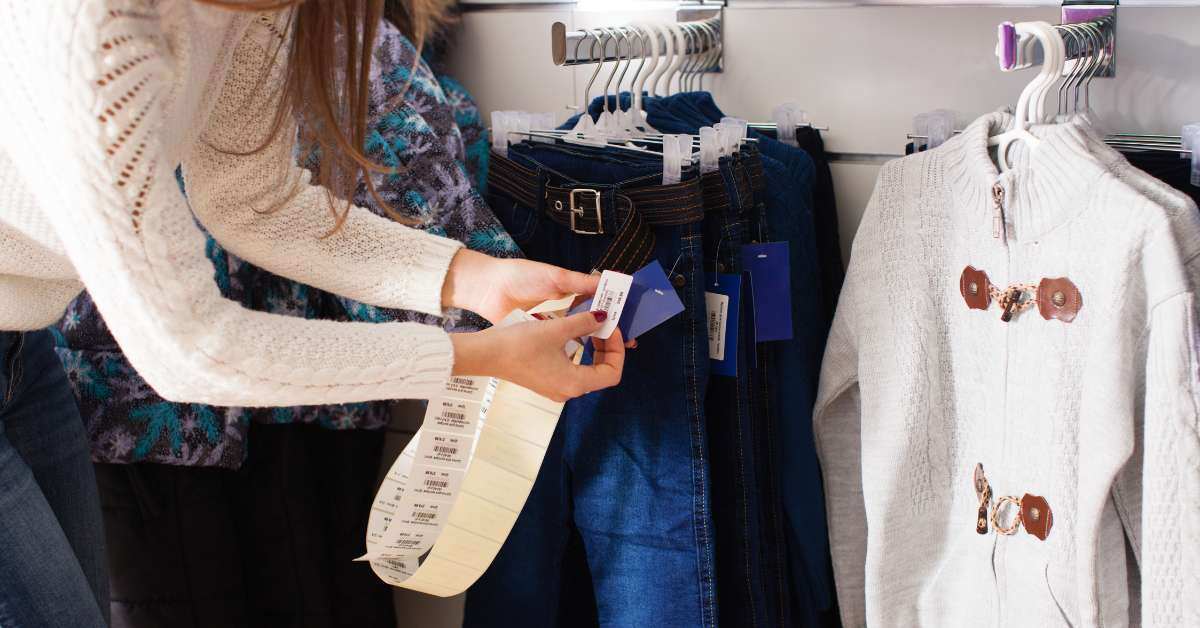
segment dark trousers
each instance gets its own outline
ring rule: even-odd
[[[652,255],[670,275],[685,311],[639,338],[639,348],[628,353],[621,385],[568,402],[531,495],[495,562],[468,594],[465,625],[474,628],[497,626],[633,626],[710,627],[718,625],[704,400],[708,364],[702,280],[703,238],[698,225],[702,215],[698,181],[661,187],[662,163],[577,148],[541,145],[513,146],[510,158],[527,172],[519,186],[502,179],[508,165],[494,155],[489,174],[489,199],[494,211],[530,258],[586,272],[607,255],[616,231],[638,216],[654,223]],[[553,188],[598,190],[601,196],[605,235],[582,234],[595,226],[573,229],[550,216],[556,204],[546,193]],[[676,221],[675,202],[690,203],[697,215]],[[639,190],[652,197],[661,190],[657,203],[625,202]],[[585,220],[595,212],[591,193],[579,193],[588,212],[578,219]]]
[[[363,552],[367,518],[379,469],[383,433],[375,431],[333,431],[310,425],[251,425],[253,449],[240,470],[181,467],[154,464],[96,465],[108,541],[114,628],[272,628],[395,627],[391,589],[376,578],[367,564],[350,562]]]

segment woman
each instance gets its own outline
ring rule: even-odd
[[[267,408],[227,408],[168,402],[158,397],[130,366],[85,292],[70,305],[55,331],[59,353],[87,427],[104,518],[112,628],[285,626],[395,628],[392,591],[365,563],[351,561],[361,553],[391,406],[386,402]],[[470,96],[453,80],[434,73],[411,42],[446,15],[430,12],[424,25],[412,24],[406,2],[389,2],[374,48],[365,154],[377,163],[404,173],[371,175],[378,197],[424,230],[466,243],[469,248],[500,257],[518,256],[517,247],[473,186],[487,163],[473,157],[471,147],[487,140]],[[314,318],[379,322],[401,320],[443,325],[448,331],[476,331],[486,325],[473,314],[447,313],[445,319],[363,305],[280,277],[234,257],[209,238],[206,247],[222,295],[255,310]],[[385,210],[360,182],[354,202],[384,216]],[[303,165],[319,173],[319,160],[308,159]]]
[[[602,313],[447,336],[441,329],[410,323],[376,324],[305,320],[248,311],[219,297],[196,219],[230,252],[272,272],[372,305],[439,314],[447,307],[463,308],[496,322],[513,309],[565,294],[594,292],[596,279],[527,261],[494,259],[384,219],[346,202],[364,170],[379,169],[362,155],[371,49],[381,1],[269,2],[203,0],[26,2],[12,0],[0,6],[2,75],[8,87],[0,93],[0,181],[0,339],[3,353],[0,464],[0,601],[0,625],[103,626],[108,608],[98,508],[81,422],[46,332],[35,332],[58,319],[66,305],[85,285],[127,358],[160,395],[171,401],[254,406],[332,403],[432,396],[451,373],[499,376],[559,400],[618,382],[624,354],[619,337],[598,343],[594,367],[575,366],[562,353],[563,342],[598,329]],[[294,162],[296,118],[323,157],[318,187]],[[189,195],[186,204],[172,174],[179,162]]]

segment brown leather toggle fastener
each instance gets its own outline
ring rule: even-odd
[[[1025,494],[1020,500],[1021,512],[1021,521],[1027,532],[1044,542],[1050,533],[1053,523],[1053,513],[1048,503],[1043,497],[1029,494]]]
[[[976,465],[973,475],[973,482],[979,503],[976,522],[976,532],[981,535],[985,535],[989,532],[988,521],[988,512],[992,496],[991,488],[984,473],[983,465],[980,463]]]
[[[970,309],[986,310],[990,306],[992,286],[988,277],[985,272],[968,265],[963,271],[960,277],[960,291],[966,303]]]
[[[1006,291],[1003,295],[1000,300],[1003,310],[1001,316],[1001,321],[1006,322],[1011,321],[1015,310],[1022,304],[1023,290],[1014,287]]]
[[[1045,320],[1058,319],[1065,323],[1069,323],[1073,321],[1082,306],[1082,300],[1081,293],[1072,281],[1064,277],[1042,279],[1038,286],[1037,297],[1038,308],[1041,315]]]

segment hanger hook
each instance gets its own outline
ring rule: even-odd
[[[589,54],[591,59],[596,59],[595,50],[596,43],[601,43],[601,56],[592,75],[584,89],[583,98],[582,110],[586,112],[590,104],[590,91],[603,65],[606,52],[607,38],[607,33],[604,38],[596,37],[589,49]],[[598,32],[604,33],[598,29]]]

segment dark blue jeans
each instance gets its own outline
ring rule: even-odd
[[[822,356],[830,322],[823,283],[840,283],[841,268],[823,268],[818,254],[817,237],[837,237],[817,233],[812,198],[814,166],[811,158],[802,150],[752,132],[757,139],[766,181],[765,191],[754,199],[759,206],[754,215],[761,224],[751,228],[751,235],[789,243],[794,340],[760,344],[761,377],[752,400],[766,409],[755,413],[760,417],[757,435],[760,474],[756,492],[747,493],[761,498],[763,521],[762,571],[768,596],[776,583],[783,583],[788,592],[781,611],[799,626],[825,626],[837,624],[836,603],[834,599],[822,481],[813,443],[811,415]],[[685,93],[663,98],[649,98],[644,101],[649,123],[660,131],[671,133],[696,133],[699,127],[714,124],[724,116],[708,93]],[[773,545],[771,530],[782,527],[787,573],[779,573],[775,566],[780,548]],[[732,612],[729,595],[722,593],[723,613]],[[589,107],[595,115],[603,106],[598,98]],[[722,569],[720,581],[727,588],[726,570]],[[621,94],[623,108],[628,106],[628,94]],[[716,501],[718,512],[727,505]],[[717,512],[718,523],[725,517]]]
[[[770,471],[759,445],[766,432],[767,407],[755,399],[762,377],[756,358],[748,293],[743,285],[739,320],[736,377],[711,376],[706,402],[707,422],[709,430],[717,552],[717,565],[722,626],[772,626],[789,625],[783,597],[777,593],[785,586],[782,569],[770,557],[782,551],[782,539],[767,526],[770,520],[778,517],[778,508],[767,501],[765,487]],[[704,232],[708,283],[712,285],[716,273],[740,275],[742,271],[740,248],[754,239],[758,226],[755,214],[758,209],[750,183],[748,167],[756,155],[747,151],[733,158],[721,158],[718,171],[704,176],[720,180],[720,190],[710,190],[705,202],[720,206],[706,212]]]
[[[55,353],[52,339],[48,331],[22,333],[0,332],[0,626],[26,628],[90,628],[107,626],[109,597],[100,504],[84,426],[64,370]]]
[[[717,620],[707,442],[703,406],[708,368],[703,292],[703,240],[699,223],[655,227],[655,258],[670,275],[686,311],[640,337],[638,349],[628,352],[621,385],[568,402],[530,497],[496,561],[468,594],[465,627],[616,626],[713,627]],[[607,199],[625,190],[660,184],[662,162],[573,147],[522,144],[509,149],[513,161],[538,173],[540,184],[601,190]],[[524,206],[492,184],[488,189],[492,208],[529,258],[587,272],[612,241],[610,235],[580,235],[547,217],[544,207]],[[607,203],[603,214],[607,229],[615,228],[619,218]]]

